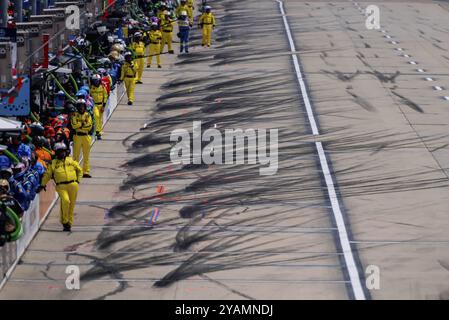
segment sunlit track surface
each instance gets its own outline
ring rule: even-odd
[[[289,56],[279,53],[285,46],[285,38],[279,36],[283,31],[276,8],[269,2],[261,6],[255,2],[237,11],[240,2],[227,1],[223,7],[222,27],[217,31],[218,48],[214,51],[203,51],[181,58],[175,65],[179,67],[195,65],[200,69],[211,68],[208,77],[182,72],[162,85],[162,93],[157,99],[156,109],[139,138],[124,144],[131,150],[150,152],[128,161],[125,165],[131,175],[120,188],[132,191],[135,200],[116,205],[110,212],[113,216],[126,212],[126,217],[115,219],[114,224],[128,222],[130,218],[138,220],[148,207],[159,205],[162,213],[159,224],[174,225],[181,229],[171,232],[155,232],[150,236],[146,227],[115,232],[105,228],[97,240],[97,247],[104,250],[115,248],[121,251],[142,250],[145,246],[150,248],[147,254],[139,253],[134,257],[120,253],[109,254],[103,261],[116,261],[116,272],[120,275],[139,268],[151,269],[153,287],[159,291],[174,292],[176,297],[190,297],[176,287],[192,286],[189,282],[200,280],[216,287],[198,296],[219,298],[221,289],[227,290],[230,295],[237,298],[297,298],[301,290],[318,297],[322,291],[329,292],[329,297],[346,297],[345,281],[342,275],[338,252],[333,243],[333,229],[328,213],[328,208],[316,163],[312,141],[297,141],[298,136],[308,137],[308,125],[299,105],[296,87],[291,77],[269,71],[281,66],[289,66]],[[225,166],[170,166],[168,139],[171,131],[178,128],[189,128],[198,120],[203,120],[203,130],[213,127],[220,129],[233,128],[280,128],[280,169],[275,176],[259,176],[258,166],[245,165]],[[86,272],[84,280],[93,280],[109,275],[111,269],[96,265]],[[144,196],[158,184],[164,184],[169,192],[166,200]],[[162,273],[149,267],[153,263],[166,266]],[[266,67],[266,74],[251,73],[254,68]],[[171,254],[154,254],[151,250],[175,251]],[[239,33],[245,29],[245,39],[239,42]],[[221,69],[231,69],[234,74],[222,74]],[[150,165],[157,170],[141,174]],[[285,292],[282,297],[276,291],[280,286]],[[126,290],[126,286],[133,284],[124,282],[119,290]],[[186,258],[185,250],[196,251]],[[119,265],[124,256],[127,261],[124,266]],[[143,246],[135,240],[151,244]]]
[[[441,29],[448,25],[449,14],[436,4],[381,4],[382,23],[411,55],[423,54],[418,64],[426,69],[426,75],[421,75],[398,54],[380,31],[364,29],[364,17],[352,1],[321,2],[285,1],[285,7],[320,129],[320,136],[312,135],[296,79],[284,27],[277,2],[267,0],[241,1],[213,1],[219,24],[216,33],[216,46],[209,50],[194,47],[190,56],[167,57],[162,71],[145,71],[144,84],[137,87],[135,106],[121,105],[108,123],[104,140],[94,145],[91,163],[95,179],[83,182],[77,207],[76,223],[71,234],[61,233],[56,209],[45,224],[1,293],[0,298],[103,299],[353,299],[332,213],[315,146],[316,141],[323,142],[351,233],[350,237],[362,279],[366,266],[377,265],[381,272],[380,290],[370,290],[367,298],[447,298],[449,274],[448,236],[449,182],[446,174],[449,101],[444,101],[422,77],[433,76],[444,86],[449,70],[447,62],[435,69],[437,52],[443,55],[449,39],[441,33],[430,54],[412,45],[408,35],[418,28],[424,32],[422,41],[432,41],[431,29]],[[259,176],[260,165],[173,165],[170,161],[170,132],[181,127],[192,131],[192,122],[202,120],[202,128],[279,129],[279,171],[273,176]],[[395,22],[400,12],[415,18],[416,10],[439,14],[436,20],[403,27]],[[67,265],[79,265],[81,272],[81,291],[69,291],[65,287]],[[154,225],[149,224],[150,212],[157,207],[161,214]],[[199,32],[195,29],[194,41],[199,42]],[[163,194],[156,192],[161,185],[166,189]]]

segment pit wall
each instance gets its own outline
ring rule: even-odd
[[[38,232],[47,217],[57,202],[58,197],[53,183],[49,183],[45,191],[40,192],[35,198],[28,209],[22,217],[23,235],[20,239],[14,242],[7,243],[2,247],[0,249],[0,289],[2,288],[11,274],[24,252]],[[124,85],[119,85],[111,93],[108,100],[103,117],[103,122],[105,125],[118,105],[125,92]]]

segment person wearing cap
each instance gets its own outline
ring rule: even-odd
[[[82,86],[80,90],[78,92],[76,96],[78,100],[85,100],[86,104],[86,108],[87,112],[91,115],[92,119],[92,128],[90,132],[89,131],[89,135],[93,135],[94,132],[96,132],[96,127],[97,125],[95,120],[94,111],[94,101],[92,97],[89,93],[90,93],[90,88],[87,86]]]
[[[100,68],[97,70],[99,75],[101,76],[101,82],[106,89],[108,96],[109,96],[112,89],[112,78],[108,70],[110,70],[110,68],[112,68],[112,63],[111,61],[111,66],[109,69],[104,68]]]
[[[9,157],[3,154],[4,150],[6,150],[6,147],[2,145],[0,145],[0,170],[3,169],[9,168],[11,165],[11,161]]]
[[[18,226],[16,223],[20,223],[20,219],[23,215],[24,211],[16,199],[9,194],[10,188],[8,181],[2,178],[0,181],[0,246],[2,246],[5,241],[11,241],[16,239],[11,239],[10,235],[15,231]],[[10,215],[6,214],[7,211],[14,214],[17,220],[14,221]]]
[[[24,179],[24,175],[26,170],[24,163],[19,162],[12,167],[14,181],[14,185],[11,185],[15,191],[14,195],[21,205],[24,210],[28,210],[31,201],[30,196],[31,185]]]
[[[116,83],[120,76],[121,70],[121,63],[119,62],[120,58],[120,54],[116,51],[111,51],[109,55],[109,57],[111,61],[111,69],[109,70],[109,74],[111,78],[111,90],[114,90],[115,86]]]
[[[128,105],[132,105],[134,100],[134,93],[137,74],[136,67],[134,62],[132,58],[132,53],[130,52],[126,52],[125,55],[125,62],[122,67],[121,72],[120,81],[124,81],[127,94],[128,98]]]
[[[189,7],[186,0],[181,0],[180,4],[176,9],[176,15],[178,19],[180,19],[183,12],[186,12],[188,17],[189,22],[193,22],[193,12],[192,8]]]
[[[216,23],[215,16],[212,14],[210,6],[205,6],[204,8],[205,10],[200,17],[199,21],[199,25],[202,30],[202,44],[203,48],[205,46],[210,47],[211,45],[212,32],[216,25]]]
[[[158,9],[157,17],[159,21],[160,24],[161,22],[164,18],[167,11],[167,7],[165,3],[163,2],[162,1]]]
[[[46,147],[47,142],[45,138],[41,136],[35,136],[33,139],[33,143],[35,146],[35,153],[37,162],[41,163],[44,168],[46,168],[49,163],[50,163],[52,159],[52,155]]]
[[[24,171],[24,186],[29,196],[30,201],[33,201],[36,195],[37,188],[39,187],[39,181],[40,180],[35,177],[39,178],[39,174],[38,176],[35,171],[32,167],[30,162],[27,161],[25,170]]]
[[[46,169],[41,162],[38,161],[38,158],[36,154],[34,153],[33,152],[32,158],[30,162],[30,168],[32,168],[36,178],[36,181],[40,182],[42,175],[45,173]]]
[[[161,68],[161,57],[160,59],[161,46],[162,34],[157,24],[152,24],[151,29],[148,33],[148,38],[150,42],[149,47],[149,54],[147,58],[147,67],[150,68],[154,57],[156,58],[156,63],[157,61],[158,68]]]
[[[84,86],[76,93],[76,97],[79,101],[79,99],[82,99],[86,101],[86,107],[89,109],[93,109],[94,103],[92,98],[89,94],[89,93]]]
[[[5,179],[9,182],[10,190],[11,195],[20,203],[22,208],[26,211],[25,206],[27,202],[27,196],[21,182],[17,181],[14,177],[14,174],[12,169],[11,168],[8,168],[0,170],[0,179]]]
[[[54,143],[63,142],[66,146],[69,145],[70,145],[70,131],[68,131],[68,128],[64,128],[60,127],[62,128],[57,129],[54,140]]]
[[[7,179],[0,179],[0,202],[14,211],[15,214],[20,218],[23,216],[24,210],[20,205],[20,204],[10,193],[10,185]]]
[[[91,137],[89,133],[92,128],[92,117],[86,110],[86,101],[81,99],[77,101],[76,105],[77,111],[72,115],[71,120],[72,129],[75,130],[74,140],[73,155],[74,160],[80,162],[81,149],[83,156],[83,167],[84,177],[91,178],[90,171],[90,165],[89,161],[90,153]]]
[[[51,113],[52,116],[56,116],[61,108],[63,108],[66,102],[66,98],[65,93],[61,90],[55,94],[53,101],[53,104],[54,108]]]
[[[77,98],[86,100],[87,111],[89,112],[91,111],[93,112],[94,103],[93,99],[90,94],[90,87],[87,85],[82,85],[80,89],[77,94]],[[78,93],[80,93],[80,96],[78,96]]]
[[[144,60],[145,52],[145,44],[143,40],[142,39],[142,34],[141,32],[137,32],[134,34],[134,38],[132,43],[130,47],[133,51],[135,55],[135,60],[137,71],[137,76],[136,83],[138,84],[142,84],[142,77],[144,68],[145,58]]]
[[[162,53],[165,47],[165,45],[167,45],[169,54],[174,54],[174,50],[172,48],[172,38],[173,30],[175,22],[172,18],[169,11],[165,11],[163,17],[163,19],[161,19],[161,23],[162,39],[160,51]]]
[[[48,167],[42,178],[41,184],[37,190],[37,194],[42,190],[51,179],[53,179],[56,185],[56,190],[60,198],[60,221],[63,226],[63,231],[70,231],[74,221],[74,211],[80,182],[83,175],[83,171],[77,161],[67,155],[67,147],[62,143],[56,143],[54,149],[56,156]]]
[[[181,54],[185,49],[186,54],[190,51],[188,50],[189,44],[189,35],[191,27],[191,22],[190,22],[186,11],[182,11],[180,14],[178,21],[179,32],[180,44],[180,50]]]
[[[22,136],[20,135],[16,135],[11,137],[11,143],[8,148],[9,151],[15,155],[20,158],[25,157],[29,159],[31,158],[31,149],[29,146],[22,142]]]
[[[91,95],[94,101],[94,114],[96,125],[96,136],[99,141],[103,133],[103,115],[108,98],[108,94],[107,90],[103,84],[100,74],[94,74],[91,79],[91,88],[90,86]]]

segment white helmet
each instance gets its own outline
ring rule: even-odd
[[[62,142],[59,142],[55,144],[53,148],[56,151],[61,150],[65,150],[67,149],[66,145]]]
[[[187,12],[185,11],[181,11],[180,15],[183,16],[187,16]]]

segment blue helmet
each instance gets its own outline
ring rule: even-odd
[[[89,86],[84,85],[84,86],[81,87],[80,90],[83,90],[87,92],[88,95],[90,93],[90,89]]]
[[[11,164],[11,162],[9,158],[5,155],[0,155],[0,170],[1,170],[5,169],[10,168]]]
[[[79,98],[86,99],[87,97],[88,93],[83,87],[76,93],[76,97]]]

